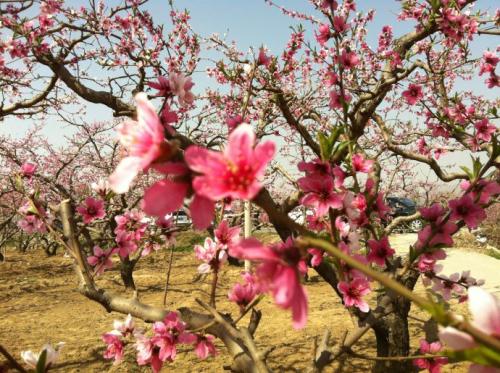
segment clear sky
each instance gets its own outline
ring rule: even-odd
[[[178,0],[174,3],[178,9],[186,8],[190,10],[192,27],[198,33],[205,36],[215,33],[222,35],[227,33],[229,40],[236,40],[240,50],[246,50],[251,46],[258,47],[264,43],[274,54],[280,53],[287,42],[290,34],[289,27],[300,22],[283,15],[277,8],[271,7],[262,0]],[[372,7],[377,9],[374,21],[369,28],[368,41],[371,46],[376,45],[379,32],[383,25],[389,24],[393,26],[396,37],[411,29],[413,25],[409,22],[397,22],[396,18],[399,11],[399,2],[392,0],[358,0],[358,9],[366,10]],[[33,123],[29,121],[22,121],[16,118],[9,118],[0,124],[0,134],[5,133],[20,137]],[[151,0],[147,5],[157,23],[169,23],[169,9],[167,0]],[[69,132],[54,118],[48,118],[46,133],[52,142],[60,144],[64,142],[62,135]],[[285,5],[289,8],[310,13],[315,13],[308,0],[275,0],[277,4]],[[88,120],[108,120],[112,118],[110,110],[100,105],[90,105],[89,110]],[[482,37],[480,42],[475,42],[472,49],[478,54],[488,48],[492,49],[496,47],[494,37]],[[477,7],[494,11],[499,2],[492,0],[478,0]],[[198,75],[194,92],[203,90],[211,82],[207,79]],[[69,4],[78,6],[87,1],[71,0]],[[471,83],[487,91],[481,81]],[[113,5],[116,1],[107,1],[107,5]],[[309,26],[308,35],[312,38],[312,31]]]

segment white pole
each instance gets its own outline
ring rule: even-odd
[[[251,236],[252,232],[251,208],[251,204],[250,201],[245,201],[244,208],[244,238],[248,238]],[[244,268],[246,272],[250,272],[251,268],[251,263],[249,260],[245,260],[244,263]]]

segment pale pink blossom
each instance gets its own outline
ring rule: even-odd
[[[122,336],[120,332],[116,331],[112,331],[102,335],[102,339],[106,344],[106,350],[103,355],[105,359],[114,359],[114,365],[120,364],[123,359],[124,355],[124,347],[123,342],[121,338]]]
[[[242,199],[248,200],[254,198],[261,189],[260,179],[264,174],[267,165],[274,155],[276,147],[272,141],[263,142],[254,147],[255,141],[255,134],[250,125],[241,124],[230,134],[228,144],[223,153],[212,151],[201,147],[193,146],[189,147],[185,153],[185,160],[192,170],[200,174],[193,179],[193,187],[196,193],[213,201],[225,198]]]
[[[45,225],[43,221],[38,216],[34,215],[26,215],[25,217],[18,221],[17,225],[20,228],[25,232],[29,234],[36,233],[36,232],[41,233],[45,233],[47,230]]]
[[[84,202],[77,207],[76,210],[82,216],[84,224],[89,224],[97,219],[102,219],[106,214],[104,208],[104,201],[92,198],[93,197],[89,197],[84,200]]]
[[[492,294],[479,287],[470,287],[468,290],[469,308],[472,320],[471,324],[482,332],[497,338],[500,336],[500,301]],[[478,345],[471,336],[452,327],[446,327],[439,332],[439,337],[441,341],[454,350],[461,350],[473,348]],[[472,364],[469,370],[470,373],[489,372],[495,372],[492,367],[488,368],[485,366],[477,364]]]
[[[66,343],[60,342],[54,347],[50,344],[45,344],[42,348],[39,353],[35,353],[30,350],[24,351],[21,352],[21,357],[26,364],[31,368],[35,369],[42,353],[46,350],[45,368],[44,366],[46,372],[58,359],[60,354],[60,348]]]
[[[354,306],[358,308],[361,312],[368,312],[370,308],[368,304],[362,297],[370,293],[371,291],[369,282],[363,278],[358,277],[349,282],[345,282],[343,281],[339,282],[338,287],[339,291],[342,293],[345,306],[350,307]]]
[[[169,78],[169,85],[171,90],[173,94],[177,96],[178,101],[181,106],[187,106],[191,105],[194,101],[194,96],[190,89],[194,86],[191,78],[184,75],[180,73],[170,73]]]
[[[163,126],[153,106],[149,101],[145,93],[138,93],[135,97],[137,105],[137,121],[126,121],[118,127],[120,144],[128,151],[129,155],[121,160],[114,172],[109,178],[110,187],[116,193],[125,193],[129,188],[133,180],[141,170],[146,170],[163,152],[167,151],[169,145],[164,140],[164,133]]]
[[[113,321],[113,326],[114,330],[120,332],[122,336],[126,337],[126,336],[135,334],[134,333],[135,328],[135,324],[131,314],[128,314],[124,321],[116,320]]]
[[[227,251],[219,247],[220,246],[209,237],[207,237],[204,242],[204,245],[197,245],[194,247],[194,251],[197,258],[198,259],[204,262],[198,268],[198,273],[209,273],[213,271],[218,271],[224,262],[225,263],[227,260]]]

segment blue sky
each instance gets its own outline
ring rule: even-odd
[[[227,40],[237,40],[239,49],[245,51],[251,46],[258,47],[264,43],[274,54],[280,53],[287,42],[290,34],[289,27],[300,22],[283,15],[279,10],[266,4],[263,0],[178,0],[174,3],[178,9],[186,8],[190,10],[192,27],[198,33],[205,36],[213,33],[228,34]],[[371,46],[376,45],[379,32],[383,25],[389,24],[393,26],[396,37],[412,29],[413,25],[409,22],[397,22],[396,18],[399,11],[399,2],[391,0],[375,1],[369,0],[358,0],[358,9],[366,10],[375,6],[377,10],[374,21],[369,28],[368,41]],[[21,121],[15,118],[8,118],[4,123],[0,124],[0,134],[6,133],[18,136],[24,133],[33,123],[27,120]],[[148,7],[157,23],[169,23],[169,8],[167,0],[150,0]],[[55,118],[49,118],[47,122],[48,126],[45,132],[49,137],[50,141],[59,144],[65,142],[61,134],[68,133]],[[277,4],[285,5],[289,8],[310,13],[314,10],[307,0],[276,0]],[[107,108],[97,105],[91,105],[89,109],[89,120],[107,120],[112,118],[111,113]],[[473,50],[478,54],[487,48],[495,48],[495,37],[482,37],[480,41],[474,43]],[[496,5],[494,0],[478,0],[477,8],[494,10]],[[195,91],[201,91],[209,83],[209,79],[198,79]],[[71,5],[80,6],[84,1],[71,0]],[[485,89],[481,81],[473,82],[480,89]],[[313,36],[312,31],[307,23],[309,37]],[[110,1],[106,3],[111,5],[115,1]]]

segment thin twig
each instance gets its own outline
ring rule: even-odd
[[[167,291],[168,293],[170,275],[172,266],[174,249],[174,245],[171,245],[170,250],[170,256],[168,265],[166,281],[164,291],[163,300],[163,304],[164,306],[166,305]]]
[[[27,373],[26,369],[24,369],[8,351],[1,345],[0,346],[0,352],[7,360],[13,368],[22,373]]]

